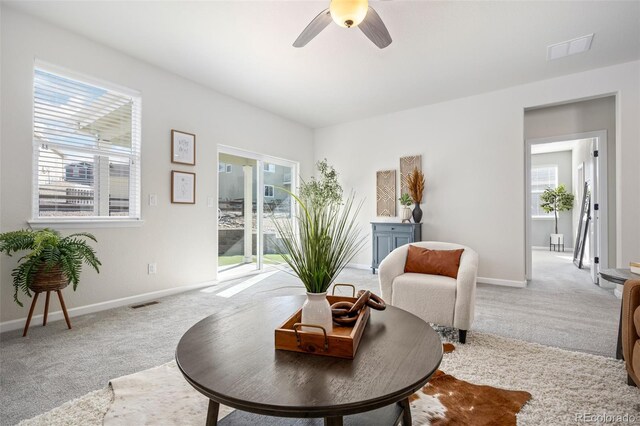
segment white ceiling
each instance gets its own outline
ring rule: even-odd
[[[456,98],[628,61],[640,59],[640,2],[586,1],[557,2],[479,1],[474,2],[394,1],[371,2],[386,24],[394,40],[388,48],[379,50],[357,29],[345,29],[332,24],[303,49],[290,46],[307,23],[329,4],[329,0],[321,2],[313,1],[115,2],[35,1],[5,2],[11,7],[39,17],[236,98],[315,128]],[[595,33],[591,52],[546,62],[546,46],[590,33]]]

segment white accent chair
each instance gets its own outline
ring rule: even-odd
[[[445,276],[404,272],[409,244],[396,248],[379,264],[379,280],[382,298],[392,305],[412,313],[427,322],[459,329],[459,342],[465,343],[467,330],[469,330],[474,320],[474,314],[476,283],[478,264],[478,256],[476,252],[468,247],[451,243],[429,241],[412,243],[415,246],[435,250],[448,250],[465,249],[461,256],[457,279]]]

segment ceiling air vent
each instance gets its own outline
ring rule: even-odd
[[[558,59],[567,56],[585,52],[589,50],[591,46],[594,35],[594,33],[570,40],[548,46],[547,51],[547,61]]]

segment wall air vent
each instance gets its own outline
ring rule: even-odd
[[[585,52],[590,50],[594,34],[587,35],[570,40],[548,46],[547,51],[547,60],[549,61],[576,54]]]
[[[150,302],[144,303],[130,306],[133,309],[137,309],[148,306],[154,305],[160,303],[157,301],[152,301]]]

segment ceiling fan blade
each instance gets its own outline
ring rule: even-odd
[[[315,17],[307,26],[298,37],[293,44],[294,47],[299,48],[304,46],[321,32],[332,20],[329,9],[326,9]]]
[[[391,44],[392,39],[385,25],[378,14],[373,8],[369,7],[365,18],[358,26],[365,35],[368,38],[377,46],[382,49]]]

